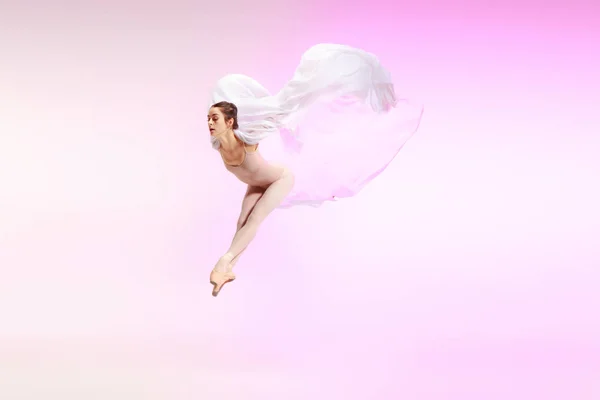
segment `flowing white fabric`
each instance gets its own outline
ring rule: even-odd
[[[353,196],[385,169],[405,143],[417,129],[421,119],[423,108],[406,100],[397,101],[390,73],[379,63],[376,56],[363,50],[344,45],[332,44],[317,44],[304,53],[293,77],[277,94],[273,95],[256,80],[241,74],[228,75],[219,80],[211,95],[210,105],[224,100],[237,105],[239,130],[234,131],[237,137],[247,144],[256,144],[276,135],[280,152],[272,149],[270,156],[261,143],[261,152],[266,158],[288,165],[297,177],[295,187],[280,207],[288,207],[301,204],[318,206],[327,201]],[[213,147],[218,149],[218,140],[212,140]]]

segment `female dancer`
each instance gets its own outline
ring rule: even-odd
[[[260,225],[275,208],[306,204],[315,206],[342,197],[352,197],[385,168],[416,130],[421,119],[422,107],[411,107],[410,115],[400,114],[391,77],[373,54],[348,46],[332,44],[321,44],[312,47],[304,54],[292,80],[276,95],[272,95],[261,85],[251,78],[243,75],[229,75],[219,80],[212,94],[208,116],[208,122],[213,148],[219,151],[226,169],[248,186],[243,200],[235,234],[229,249],[218,261],[210,275],[210,281],[214,286],[213,295],[217,296],[224,284],[236,279],[232,270],[242,253],[254,238]],[[286,153],[284,164],[269,163],[259,152],[258,143],[278,132]],[[368,145],[364,144],[366,135],[370,135]],[[303,129],[301,137],[298,131],[299,126]]]

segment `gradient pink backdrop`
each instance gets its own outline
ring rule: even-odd
[[[600,110],[600,8],[595,1],[371,1],[352,6],[344,1],[231,1],[221,3],[183,2],[1,2],[0,17],[0,399],[359,399],[462,400],[555,399],[590,400],[600,398],[600,211]],[[387,171],[357,197],[317,209],[303,208],[275,212],[236,268],[239,278],[216,299],[210,296],[209,271],[231,240],[244,187],[227,174],[208,142],[204,114],[209,87],[223,74],[237,72],[251,75],[275,91],[290,77],[303,51],[318,42],[346,43],[376,53],[396,78],[399,94],[420,99],[426,106],[422,127]]]

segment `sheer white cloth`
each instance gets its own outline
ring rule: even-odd
[[[239,130],[234,131],[237,137],[247,144],[255,144],[275,135],[278,144],[268,149],[261,145],[261,152],[266,158],[289,165],[296,176],[296,185],[281,207],[303,204],[317,206],[326,201],[355,195],[366,184],[381,173],[419,126],[423,108],[406,100],[398,101],[390,74],[380,63],[376,56],[363,50],[344,45],[332,44],[317,44],[303,54],[293,77],[275,96],[253,78],[239,74],[227,75],[218,81],[211,95],[210,105],[224,100],[237,105]],[[218,140],[212,140],[213,147],[218,149]]]

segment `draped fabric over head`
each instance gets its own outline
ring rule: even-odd
[[[363,50],[336,44],[318,44],[304,53],[293,76],[278,93],[272,94],[262,85],[251,77],[239,74],[227,75],[218,81],[211,95],[210,105],[222,101],[232,102],[237,106],[239,128],[233,133],[246,144],[269,143],[271,147],[261,146],[261,152],[266,158],[290,166],[296,177],[295,187],[280,207],[288,207],[301,204],[318,206],[326,201],[353,196],[384,170],[419,126],[423,109],[421,105],[397,99],[390,73],[382,66],[376,56]],[[212,138],[213,148],[219,148],[218,140]]]

